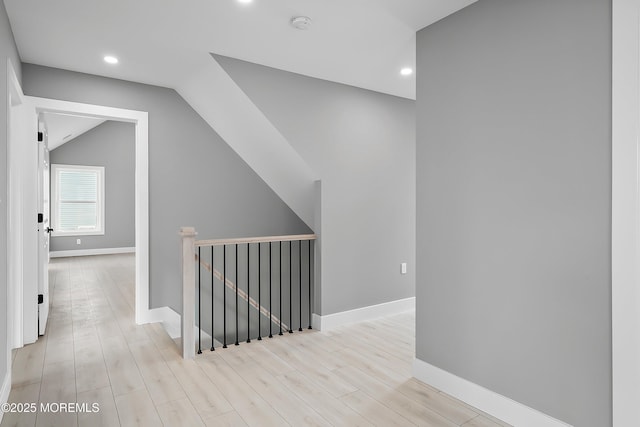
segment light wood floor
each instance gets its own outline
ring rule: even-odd
[[[159,324],[136,326],[134,322],[134,264],[132,255],[53,259],[51,265],[52,307],[46,336],[35,343],[14,352],[11,402],[82,402],[99,404],[100,413],[58,414],[46,413],[4,414],[2,426],[198,426],[415,426],[441,426],[490,427],[506,425],[412,378],[410,372],[414,349],[414,314],[409,313],[353,325],[328,333],[306,331],[205,353],[190,361],[181,360],[176,345]]]

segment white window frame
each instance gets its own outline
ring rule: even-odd
[[[54,237],[69,236],[105,235],[105,181],[104,176],[105,172],[105,168],[101,166],[69,165],[56,164],[51,164],[51,220],[53,230],[51,234]],[[61,170],[88,170],[96,172],[98,176],[97,189],[97,217],[97,228],[89,230],[82,230],[64,231],[60,230],[60,218],[59,211],[60,207],[59,198],[59,185],[58,172]]]

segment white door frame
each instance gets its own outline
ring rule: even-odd
[[[613,0],[612,137],[612,364],[613,420],[614,426],[628,426],[637,424],[637,406],[640,401],[640,66],[640,0]]]
[[[7,294],[6,298],[7,334],[7,372],[6,384],[11,384],[11,349],[23,346],[23,295],[21,291],[22,277],[22,224],[14,224],[17,218],[22,216],[20,212],[13,211],[19,206],[13,206],[12,202],[16,197],[15,181],[17,177],[16,165],[10,161],[15,155],[12,139],[15,134],[15,123],[12,119],[12,107],[23,104],[25,102],[23,93],[12,63],[8,58],[7,63],[7,136],[7,197],[5,203],[7,211],[7,240],[6,244],[7,258]],[[8,395],[8,391],[0,378],[0,402],[5,402],[4,394]],[[18,257],[16,252],[20,252]]]
[[[135,123],[135,236],[136,258],[135,305],[135,320],[137,324],[148,323],[157,320],[152,314],[149,308],[149,203],[148,160],[148,113],[146,112],[58,100],[26,96],[24,97],[35,106],[36,113],[45,112],[80,115],[109,120]]]
[[[36,213],[37,185],[36,175],[31,175],[31,169],[37,167],[37,144],[35,135],[37,130],[35,112],[30,109],[29,102],[23,94],[12,63],[8,59],[7,64],[7,109],[7,215],[7,290],[10,306],[7,311],[8,319],[8,328],[7,340],[9,348],[15,348],[37,341],[37,259],[32,255],[37,249],[36,229],[33,222],[28,220]]]

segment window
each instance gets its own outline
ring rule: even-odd
[[[97,235],[104,235],[104,167],[67,165],[59,165],[53,164],[51,171],[52,210],[51,217],[54,230],[52,236]]]

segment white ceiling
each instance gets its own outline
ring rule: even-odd
[[[89,117],[55,113],[43,113],[43,119],[46,124],[48,139],[47,141],[49,150],[53,150],[101,124],[106,120]]]
[[[250,4],[241,4],[234,0],[4,0],[21,58],[25,62],[175,88],[205,61],[211,61],[210,52],[306,75],[415,99],[415,76],[401,77],[398,71],[404,67],[415,67],[415,32],[477,0],[255,0]],[[307,15],[314,21],[309,31],[296,30],[289,25],[289,20],[295,15]],[[121,62],[115,66],[106,65],[101,58],[108,54],[117,56]]]

